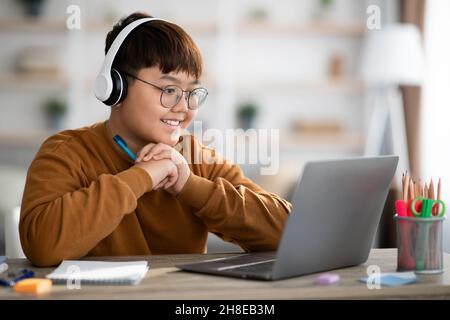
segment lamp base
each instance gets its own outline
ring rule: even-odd
[[[394,154],[399,156],[399,160],[397,172],[404,172],[409,169],[409,160],[403,102],[401,93],[398,87],[392,86],[378,89],[375,98],[372,115],[369,121],[364,156],[374,156],[383,154]],[[394,179],[397,186],[401,186],[401,180],[400,175],[396,174]],[[388,137],[389,141],[384,140]]]

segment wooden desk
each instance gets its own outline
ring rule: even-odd
[[[147,259],[151,264],[150,271],[138,286],[83,286],[78,290],[68,290],[65,285],[55,285],[51,293],[43,296],[38,296],[19,294],[8,288],[0,288],[0,299],[112,299],[307,299],[398,298],[450,298],[450,255],[446,254],[444,260],[446,270],[443,274],[437,275],[419,276],[417,284],[394,288],[382,287],[378,289],[369,290],[365,284],[357,281],[361,277],[366,275],[366,268],[370,265],[379,265],[382,272],[394,272],[396,268],[396,249],[373,249],[368,261],[364,265],[332,271],[340,275],[341,279],[339,284],[331,286],[316,286],[313,282],[317,275],[311,275],[271,282],[247,280],[183,272],[173,267],[177,264],[193,262],[228,256],[236,254],[176,255],[142,256],[138,257],[102,258],[97,260],[110,260],[110,261]],[[51,272],[51,268],[32,268],[27,260],[18,259],[7,261],[11,270],[16,270],[20,268],[31,268],[36,271],[37,277],[42,277]]]

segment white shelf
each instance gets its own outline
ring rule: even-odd
[[[281,149],[287,151],[314,150],[344,150],[352,152],[360,152],[364,146],[364,138],[362,135],[346,133],[339,133],[335,134],[329,133],[318,134],[306,133],[286,133],[280,135]]]
[[[260,33],[265,35],[270,34],[286,34],[309,35],[349,36],[361,36],[365,34],[366,29],[363,23],[356,22],[352,23],[324,22],[315,22],[299,23],[293,22],[289,23],[275,22],[251,22],[243,21],[238,24],[237,31],[240,34],[251,34]]]
[[[64,32],[68,31],[65,24],[65,21],[61,20],[30,19],[19,18],[17,19],[0,19],[0,32],[34,32],[38,33],[47,32]]]
[[[289,151],[312,150],[317,150],[321,149],[325,150],[338,149],[343,149],[356,152],[361,150],[364,145],[364,137],[356,134],[343,133],[335,134],[330,134],[326,133],[322,134],[313,134],[307,133],[303,134],[287,133],[282,133],[280,136],[281,149]],[[38,131],[22,132],[0,132],[0,146],[36,147],[40,145],[45,139],[55,133],[55,132],[48,130],[36,130]]]
[[[329,21],[307,22],[303,23],[293,22],[285,22],[287,23],[268,21],[259,22],[249,21],[239,21],[236,26],[237,35],[253,33],[272,34],[293,34],[343,36],[362,36],[366,31],[365,25],[359,22],[345,23]],[[66,24],[65,20],[33,19],[25,19],[0,19],[0,32],[67,32]],[[218,25],[214,22],[188,22],[178,21],[177,23],[189,33],[206,34],[215,35],[218,31]],[[94,21],[81,21],[81,28],[93,32],[106,32],[111,29],[115,21],[92,20]]]
[[[187,31],[187,33],[201,34],[206,35],[217,35],[218,31],[218,27],[216,23],[212,22],[189,22],[177,21],[177,24]]]
[[[361,80],[355,78],[345,77],[340,77],[338,78],[327,78],[312,80],[300,80],[278,81],[272,80],[268,81],[264,80],[250,81],[238,81],[236,85],[238,92],[251,90],[254,91],[260,90],[283,91],[310,90],[315,91],[340,91],[360,93],[364,92],[365,86]]]
[[[19,19],[15,20],[5,19],[0,19],[0,32],[36,32],[40,33],[44,32],[55,33],[64,33],[70,31],[66,26],[65,20],[56,20],[40,19],[36,20],[32,19]],[[211,22],[199,23],[201,22],[191,22],[183,23],[177,23],[188,32],[199,34],[215,34],[217,31],[217,27],[215,23]],[[100,20],[96,21],[81,21],[81,31],[85,30],[89,32],[100,32],[105,33],[112,29],[112,27],[116,21],[105,21]]]
[[[0,147],[14,147],[31,148],[35,148],[40,146],[45,139],[55,133],[55,132],[47,130],[35,130],[37,131],[23,132],[0,132]]]
[[[31,74],[9,73],[0,74],[0,87],[3,89],[19,88],[36,89],[50,89],[63,90],[67,89],[67,81],[62,76],[47,74]]]
[[[266,81],[262,80],[254,81],[237,81],[235,85],[238,93],[245,90],[259,91],[263,90],[282,91],[310,90],[315,91],[340,91],[362,93],[365,89],[365,85],[361,80],[354,78],[325,78],[314,80]],[[44,88],[67,89],[67,80],[62,76],[46,74],[31,74],[9,73],[4,73],[0,75],[0,85],[4,88],[24,87],[37,89]],[[202,82],[210,91],[217,89],[217,81],[210,78]],[[88,78],[85,82],[87,87],[92,87],[94,82],[94,78]]]
[[[184,23],[182,21],[176,23],[189,33],[212,35],[216,34],[217,30],[217,26],[214,22],[207,23],[209,22],[200,23],[202,22],[188,22]],[[106,34],[112,28],[116,21],[107,22],[109,21],[89,21],[85,22],[87,30],[91,32],[101,32]]]

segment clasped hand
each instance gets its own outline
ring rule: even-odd
[[[181,191],[189,177],[190,173],[190,169],[184,157],[176,150],[168,145],[161,143],[150,143],[143,147],[138,153],[135,165],[147,171],[151,178],[153,183],[153,190],[158,190],[163,189],[172,194],[177,194]]]

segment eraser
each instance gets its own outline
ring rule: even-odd
[[[315,279],[315,283],[317,284],[324,285],[328,285],[333,284],[339,282],[340,278],[339,275],[335,274],[322,274]]]
[[[401,200],[396,200],[395,203],[396,211],[399,217],[400,216],[406,216],[408,215],[407,210],[407,203],[405,201]]]
[[[45,293],[50,291],[52,287],[52,281],[49,279],[45,279],[31,278],[29,279],[25,279],[20,281],[15,284],[14,289],[16,292],[25,293],[31,293],[38,294]]]

